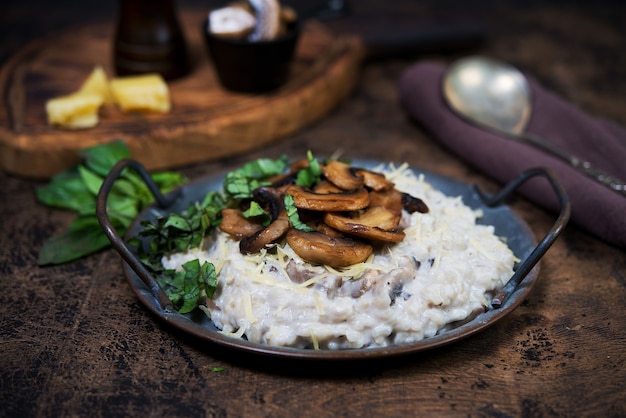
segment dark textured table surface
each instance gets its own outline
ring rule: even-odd
[[[42,183],[0,173],[0,350],[0,416],[174,416],[178,417],[297,416],[349,416],[626,417],[626,259],[624,251],[607,245],[571,224],[542,260],[539,282],[525,302],[504,320],[480,334],[441,349],[380,361],[339,364],[285,362],[238,354],[194,340],[156,321],[134,296],[123,275],[119,256],[112,249],[66,265],[41,268],[36,265],[38,250],[46,238],[65,229],[73,216],[37,204],[33,190]],[[591,114],[626,124],[626,5],[622,2],[467,1],[463,2],[353,1],[353,16],[380,17],[412,18],[419,24],[442,23],[461,17],[482,24],[487,35],[485,43],[472,49],[425,50],[366,63],[354,93],[325,119],[266,148],[235,158],[180,168],[191,179],[236,167],[248,159],[285,154],[298,158],[308,148],[318,155],[328,155],[340,149],[352,157],[402,161],[493,190],[498,185],[442,147],[428,133],[410,121],[397,103],[397,79],[409,65],[419,59],[449,60],[476,51],[506,60],[534,74],[543,84]],[[4,60],[28,41],[88,19],[114,19],[115,5],[102,1],[85,6],[83,2],[11,1],[0,4],[0,58]],[[539,237],[546,232],[555,217],[521,198],[510,204]],[[192,6],[192,2],[180,2],[180,7]]]

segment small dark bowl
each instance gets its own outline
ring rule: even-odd
[[[294,24],[289,30],[287,34],[275,40],[253,42],[243,39],[231,39],[217,36],[210,33],[208,20],[202,24],[202,30],[211,59],[220,82],[228,90],[245,93],[264,93],[277,89],[288,80],[291,63],[293,59],[300,34],[299,24]]]

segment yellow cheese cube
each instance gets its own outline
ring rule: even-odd
[[[160,112],[165,113],[169,111],[171,107],[168,86],[161,76],[157,74],[147,74],[146,75],[119,77],[113,79],[110,83],[110,88],[116,103],[122,111],[127,112],[137,111],[140,112]]]
[[[82,85],[79,91],[81,92],[97,94],[103,96],[103,103],[106,105],[113,105],[113,98],[110,90],[108,78],[102,66],[96,66],[89,76]]]
[[[96,126],[98,122],[98,111],[104,100],[102,96],[97,94],[77,92],[69,95],[51,99],[46,102],[46,110],[49,123],[60,127],[71,129],[82,129]]]

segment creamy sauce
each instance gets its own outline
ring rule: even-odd
[[[477,225],[476,220],[481,214],[464,205],[460,197],[449,197],[436,190],[421,176],[417,177],[407,166],[396,167],[390,166],[385,171],[387,178],[394,182],[397,189],[422,199],[429,206],[429,213],[404,214],[402,222],[406,236],[402,242],[378,249],[368,261],[340,271],[324,266],[310,264],[299,258],[286,243],[270,247],[257,254],[247,256],[240,254],[238,242],[219,230],[204,247],[162,259],[166,268],[178,268],[186,261],[196,258],[213,262],[218,272],[219,288],[204,309],[216,326],[226,334],[269,345],[322,349],[338,349],[375,347],[415,342],[434,335],[449,323],[467,318],[474,311],[488,305],[492,292],[500,288],[512,276],[515,257],[503,241],[494,235],[492,226]]]

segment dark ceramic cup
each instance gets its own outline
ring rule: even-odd
[[[245,93],[263,93],[272,91],[280,87],[288,80],[290,68],[295,52],[301,29],[297,23],[290,29],[287,34],[275,40],[253,42],[242,39],[233,39],[221,37],[212,34],[209,29],[209,24],[206,20],[202,26],[203,35],[218,78],[223,87],[229,90]]]

